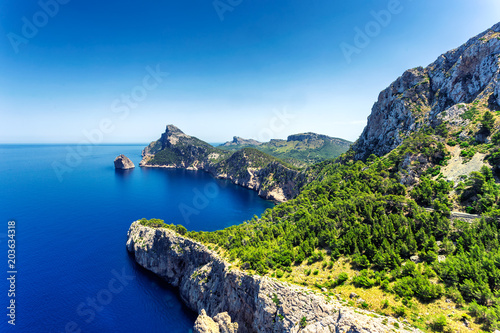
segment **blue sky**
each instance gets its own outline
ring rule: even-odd
[[[210,142],[223,142],[231,139],[233,135],[258,139],[283,138],[290,134],[309,131],[355,140],[360,134],[378,94],[408,68],[427,65],[447,50],[460,46],[469,38],[499,22],[500,4],[497,0],[463,0],[289,1],[248,0],[128,1],[59,0],[25,1],[5,0],[0,5],[0,143],[76,143],[88,141],[99,143],[149,142],[159,137],[167,124],[175,124],[187,133]],[[347,60],[341,45],[355,46],[356,28],[365,31],[368,26],[370,35]],[[376,25],[373,13],[392,13]]]

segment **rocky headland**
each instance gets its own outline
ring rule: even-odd
[[[145,167],[183,168],[190,170],[203,170],[220,179],[227,179],[236,184],[257,191],[258,195],[266,199],[278,202],[286,201],[296,196],[307,181],[305,173],[290,167],[283,162],[271,156],[253,148],[246,148],[233,152],[216,148],[203,141],[184,133],[173,125],[169,124],[159,140],[153,142],[142,151],[143,158],[139,166]]]
[[[221,259],[216,252],[210,250],[202,244],[182,236],[167,228],[154,228],[143,225],[137,220],[130,227],[126,246],[128,251],[133,254],[137,263],[166,280],[170,284],[178,288],[183,301],[190,308],[199,314],[195,324],[195,332],[213,333],[218,332],[342,332],[385,332],[389,331],[420,332],[393,318],[358,309],[353,309],[342,304],[337,297],[315,292],[303,287],[286,284],[272,278],[246,274]]]

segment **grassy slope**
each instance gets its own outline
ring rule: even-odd
[[[351,142],[345,141],[347,140],[338,139],[342,144],[337,144],[336,142],[312,141],[305,142],[301,141],[295,141],[275,140],[256,146],[235,146],[219,147],[222,149],[233,151],[247,147],[252,147],[270,155],[278,158],[295,166],[302,167],[323,161],[323,160],[334,159],[347,151]]]
[[[366,163],[350,161],[351,152],[344,155],[341,164],[329,161],[317,164],[309,169],[316,174],[316,181],[308,185],[296,199],[267,211],[261,218],[216,232],[188,232],[188,236],[208,244],[242,268],[252,273],[271,275],[283,280],[309,286],[319,292],[324,287],[331,296],[337,294],[351,305],[368,308],[382,313],[400,316],[425,330],[468,331],[463,324],[466,318],[473,331],[490,330],[498,326],[500,311],[496,294],[500,289],[500,248],[500,234],[494,218],[469,224],[449,221],[446,214],[453,208],[496,217],[500,216],[499,188],[491,171],[500,161],[500,135],[498,131],[498,116],[494,111],[488,136],[491,142],[476,141],[477,134],[485,134],[485,115],[492,110],[485,99],[463,106],[467,111],[460,118],[464,121],[446,122],[436,128],[424,128],[410,137],[398,148],[382,158],[370,158]],[[441,171],[447,163],[451,146],[459,149],[465,163],[478,153],[487,155],[486,171],[474,174],[454,188],[447,184]],[[417,264],[414,273],[402,273],[409,257],[417,254],[425,261]],[[406,187],[399,182],[411,171],[417,172],[416,184]],[[354,291],[367,302],[356,303],[347,296]],[[338,285],[334,282],[342,272],[349,276],[344,284]],[[437,212],[431,213],[422,210],[419,206],[434,206]],[[448,258],[443,264],[436,261],[438,253]],[[418,283],[408,292],[400,288],[412,283]],[[361,287],[360,281],[371,286]],[[484,306],[474,306],[476,301]],[[468,285],[467,276],[472,282]]]
[[[241,225],[210,233],[189,231],[188,236],[209,244],[220,251],[228,260],[253,273],[272,275],[286,281],[309,286],[318,291],[325,287],[330,295],[338,294],[351,305],[368,308],[383,313],[402,317],[425,330],[440,330],[435,324],[445,319],[447,331],[466,331],[463,320],[468,319],[473,330],[490,329],[488,314],[471,313],[477,317],[471,321],[467,305],[471,300],[461,286],[457,285],[463,296],[447,280],[446,268],[435,259],[438,253],[455,259],[457,267],[470,265],[461,259],[457,244],[463,247],[466,258],[477,243],[493,256],[499,253],[499,235],[494,222],[480,222],[470,225],[452,223],[445,214],[454,206],[466,210],[471,201],[461,201],[462,195],[476,186],[469,180],[453,190],[442,180],[441,167],[447,163],[450,140],[455,140],[466,158],[472,149],[491,155],[500,150],[500,142],[488,144],[475,142],[475,134],[482,131],[481,120],[487,110],[477,102],[469,107],[474,110],[471,120],[458,128],[450,125],[435,130],[427,128],[407,139],[399,148],[382,158],[371,158],[366,163],[349,161],[349,154],[343,156],[343,164],[324,162],[313,167],[317,180],[307,186],[297,198],[267,211],[262,217]],[[401,269],[410,256],[418,253],[425,261],[416,265],[416,276],[430,283],[427,287],[440,286],[437,291],[426,291],[409,296],[401,296],[395,291],[405,278]],[[407,156],[422,157],[429,162],[421,172],[418,184],[406,188],[398,182],[408,170],[402,167]],[[493,216],[498,209],[498,195],[486,208],[472,207]],[[355,277],[364,273],[374,286],[361,287]],[[348,273],[348,281],[337,287],[334,282],[341,272]],[[426,199],[438,210],[434,213],[425,212],[417,206],[427,206]],[[347,296],[354,291],[367,302],[359,304]],[[470,132],[469,139],[458,139],[458,132]],[[479,191],[488,186],[499,187],[484,179]],[[359,265],[359,256],[368,256],[368,264]],[[488,259],[477,259],[479,265],[487,265]],[[495,295],[485,296],[495,302]],[[427,179],[428,190],[421,179]],[[497,291],[494,282],[490,292]],[[385,298],[389,305],[382,303]],[[430,292],[433,296],[424,296]],[[449,245],[452,240],[456,245]]]

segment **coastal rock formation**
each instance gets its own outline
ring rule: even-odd
[[[419,67],[407,71],[386,89],[380,93],[378,100],[374,105],[366,127],[354,147],[355,159],[365,159],[371,154],[381,156],[389,152],[401,144],[405,138],[415,131],[426,126],[435,128],[444,122],[449,115],[467,111],[466,105],[456,106],[461,103],[470,103],[478,99],[485,99],[489,105],[490,109],[496,110],[500,109],[500,58],[500,22],[490,29],[471,39],[463,45],[440,56],[436,61],[425,68]]]
[[[258,146],[262,144],[263,143],[253,139],[245,139],[240,137],[234,136],[232,141],[229,141],[221,145],[222,146],[226,147],[235,146]]]
[[[125,170],[134,168],[135,166],[131,160],[127,157],[125,155],[121,154],[115,158],[114,163],[115,169]]]
[[[183,168],[190,170],[202,170],[208,172],[217,178],[228,179],[235,184],[257,191],[260,196],[266,199],[281,202],[288,200],[296,196],[301,188],[306,182],[307,178],[305,174],[297,170],[290,168],[277,159],[253,148],[246,148],[233,152],[216,148],[205,142],[194,137],[184,134],[179,128],[169,124],[159,140],[153,142],[142,151],[143,158],[139,166],[148,167]]]
[[[180,296],[187,306],[199,314],[195,327],[195,332],[326,332],[385,332],[391,330],[405,332],[419,332],[394,318],[377,315],[368,311],[350,308],[322,294],[317,294],[303,287],[289,285],[271,278],[258,276],[251,276],[234,268],[202,244],[179,235],[172,230],[165,228],[149,228],[137,221],[129,227],[126,249],[133,254],[138,264],[163,278],[172,285],[179,288]],[[396,321],[401,329],[394,329]]]

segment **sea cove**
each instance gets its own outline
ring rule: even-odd
[[[130,170],[114,171],[113,159],[123,152],[138,166],[144,144],[132,145],[92,146],[92,152],[60,182],[52,167],[54,161],[64,162],[68,145],[0,145],[1,159],[0,166],[0,214],[5,228],[0,231],[0,247],[7,251],[7,221],[16,220],[17,252],[16,311],[16,326],[9,325],[5,319],[0,325],[0,332],[11,332],[46,332],[130,332],[134,331],[169,332],[191,332],[196,315],[183,306],[176,291],[152,274],[141,268],[132,260],[124,247],[127,231],[132,221],[142,218],[160,218],[169,223],[182,224],[190,230],[215,230],[250,219],[275,205],[258,197],[256,192],[232,184],[228,181],[215,179],[205,172],[170,169],[137,168]],[[1,290],[8,290],[8,281],[4,280]]]

